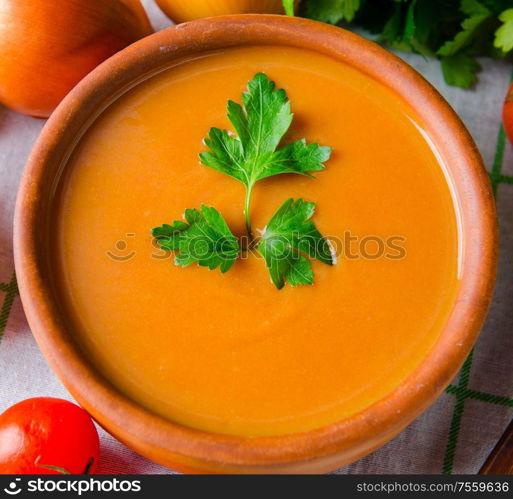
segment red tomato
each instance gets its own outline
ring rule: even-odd
[[[504,103],[503,110],[503,122],[504,128],[509,139],[513,144],[513,83],[509,89]]]
[[[99,451],[99,439],[97,431],[88,413],[77,405],[62,399],[42,397],[29,399],[16,404],[0,415],[0,474],[59,474],[60,472],[44,466],[58,467],[72,474],[80,474],[85,472],[94,473],[98,461]],[[87,470],[88,465],[92,466]]]

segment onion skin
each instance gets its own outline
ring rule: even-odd
[[[151,25],[139,0],[1,0],[0,5],[0,44],[2,52],[0,60],[0,102],[8,107],[25,114],[43,118],[48,117],[70,90],[87,74],[104,60],[133,42],[153,32]]]
[[[201,18],[222,15],[234,14],[255,13],[284,14],[282,0],[181,0],[156,0],[162,11],[172,20],[176,23],[179,23]]]

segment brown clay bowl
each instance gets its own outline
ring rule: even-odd
[[[494,199],[482,161],[474,143],[460,120],[443,98],[415,71],[398,58],[371,42],[338,28],[302,19],[277,16],[243,15],[196,21],[165,30],[136,43],[101,65],[73,90],[49,120],[28,162],[19,193],[15,218],[15,246],[16,268],[22,300],[32,330],[48,361],[75,399],[88,410],[99,423],[118,439],[151,460],[181,471],[243,473],[327,472],[361,458],[394,437],[436,399],[456,374],[475,341],[484,319],[492,296],[497,263],[497,231]],[[51,270],[48,264],[49,230],[48,214],[56,184],[67,158],[77,139],[107,104],[136,82],[182,58],[206,51],[251,44],[267,44],[297,46],[326,54],[358,68],[403,97],[417,112],[447,165],[461,217],[461,236],[463,251],[459,294],[446,325],[432,350],[415,372],[390,394],[362,412],[342,421],[311,431],[283,436],[247,438],[208,433],[173,423],[145,410],[112,388],[80,354],[64,324],[51,283]]]

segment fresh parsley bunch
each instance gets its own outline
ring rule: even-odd
[[[242,95],[242,105],[228,100],[228,117],[238,135],[213,127],[204,141],[209,150],[200,154],[201,163],[243,183],[246,187],[245,214],[248,236],[264,259],[269,270],[272,281],[279,290],[287,283],[292,286],[313,283],[313,272],[309,256],[329,265],[335,264],[329,242],[322,236],[311,219],[315,209],[315,203],[289,199],[281,206],[269,222],[258,241],[254,240],[251,221],[251,197],[254,186],[258,181],[276,175],[289,173],[311,176],[311,172],[316,172],[324,169],[324,163],[330,158],[331,148],[312,143],[308,144],[305,139],[281,146],[282,139],[290,128],[293,118],[286,92],[282,89],[276,89],[274,84],[264,73],[258,73],[248,84],[248,90]],[[186,209],[183,220],[152,229],[152,233],[163,250],[178,251],[174,264],[185,267],[193,263],[213,269],[219,268],[222,273],[229,271],[242,251],[239,243],[222,216],[215,208],[202,205],[200,210]]]
[[[480,66],[476,59],[477,56],[489,56],[499,58],[510,56],[513,50],[513,0],[303,0],[298,13],[302,16],[333,24],[344,22],[360,26],[372,33],[379,35],[378,40],[395,49],[405,50],[440,59],[445,80],[448,84],[466,88],[471,87],[477,80],[477,76]]]

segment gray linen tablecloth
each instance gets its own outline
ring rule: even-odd
[[[501,254],[498,283],[491,311],[473,353],[447,391],[432,407],[391,442],[365,459],[342,469],[336,473],[476,473],[513,416],[513,152],[500,126],[502,102],[509,83],[511,68],[507,62],[482,60],[483,71],[477,88],[467,91],[448,86],[444,83],[438,62],[409,54],[398,54],[426,77],[449,101],[465,122],[479,147],[496,188],[501,230]],[[25,161],[43,125],[44,121],[19,115],[0,106],[0,412],[20,400],[35,396],[71,398],[46,363],[30,332],[17,291],[13,268],[12,225],[16,192]],[[150,462],[125,447],[101,430],[101,451],[100,473],[171,473],[171,471]],[[150,0],[144,1],[156,30],[170,24]]]

